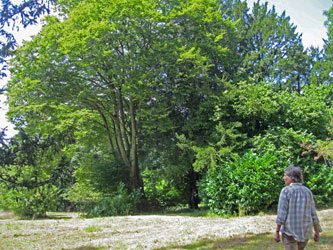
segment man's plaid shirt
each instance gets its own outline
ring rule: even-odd
[[[284,187],[281,191],[279,200],[276,224],[283,226],[281,232],[287,235],[291,236],[297,241],[304,242],[310,238],[312,233],[313,222],[319,224],[319,220],[316,213],[315,205],[312,192],[308,188],[304,186],[300,183],[292,183],[288,186]]]

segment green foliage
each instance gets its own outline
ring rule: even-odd
[[[333,168],[325,164],[314,164],[312,165],[303,167],[303,171],[305,176],[304,179],[304,184],[311,189],[314,195],[316,203],[322,205],[330,204],[333,200]]]
[[[63,196],[67,200],[75,203],[77,208],[88,216],[90,217],[119,215],[126,215],[132,213],[141,199],[141,192],[139,189],[128,193],[128,187],[124,184],[127,179],[128,174],[122,165],[122,162],[115,159],[109,151],[100,149],[104,147],[101,146],[97,147],[81,147],[76,153],[72,159],[77,166],[73,174],[76,181],[73,186],[70,187]]]
[[[333,85],[323,86],[318,86],[312,85],[303,87],[302,94],[285,90],[279,90],[275,85],[268,83],[261,83],[241,82],[236,85],[229,87],[219,98],[219,102],[216,108],[215,118],[219,121],[227,123],[236,122],[241,122],[245,133],[250,137],[265,133],[266,129],[279,126],[296,130],[305,130],[322,139],[326,139],[328,135],[327,127],[330,127],[330,114],[333,110],[330,106],[330,102],[333,92]]]
[[[66,200],[73,202],[79,210],[83,212],[89,217],[119,215],[126,215],[132,213],[140,201],[141,203],[142,194],[140,189],[134,190],[131,192],[128,191],[129,184],[127,179],[128,173],[123,166],[121,161],[117,161],[109,151],[102,149],[103,145],[98,146],[82,147],[78,150],[72,159],[77,166],[73,174],[76,181],[73,186],[70,187],[63,196]],[[126,182],[127,186],[124,183]]]
[[[168,206],[180,205],[184,205],[189,202],[192,177],[191,177],[192,164],[194,157],[194,153],[184,136],[175,135],[171,133],[167,134],[161,134],[157,137],[158,132],[154,136],[150,136],[150,143],[142,147],[145,153],[139,156],[142,160],[141,165],[145,168],[142,172],[142,177],[145,195],[149,204],[153,208],[164,208]]]
[[[119,183],[116,191],[112,195],[108,195],[99,193],[94,193],[93,190],[87,190],[89,187],[81,187],[79,191],[81,192],[80,194],[79,200],[77,200],[73,191],[78,189],[72,189],[72,194],[67,196],[69,200],[70,199],[77,202],[80,211],[84,212],[87,217],[111,216],[122,215],[128,215],[134,212],[138,203],[140,203],[142,194],[140,190],[136,190],[128,194],[127,188],[124,183]],[[90,195],[84,198],[80,195],[85,194]]]
[[[246,132],[249,137],[260,133],[267,128],[268,124],[276,124],[281,120],[277,118],[281,108],[279,101],[279,95],[284,92],[277,92],[271,84],[267,84],[262,82],[256,84],[249,82],[241,82],[234,86],[231,90],[235,96],[234,101],[231,105],[233,109],[231,112],[233,113],[232,117],[242,122]],[[223,100],[221,97],[221,103]]]
[[[49,17],[46,24],[38,35],[30,42],[25,43],[17,52],[17,56],[12,62],[12,80],[8,85],[8,93],[10,97],[10,110],[9,115],[13,121],[23,121],[30,130],[46,133],[74,128],[77,139],[96,134],[108,144],[114,156],[121,158],[123,167],[130,170],[128,178],[133,190],[141,185],[138,161],[138,152],[146,140],[141,134],[150,134],[150,130],[171,131],[176,125],[179,129],[182,124],[175,124],[172,116],[178,111],[191,118],[201,103],[215,91],[212,87],[218,85],[210,71],[216,61],[220,66],[228,65],[233,56],[227,51],[235,29],[230,19],[223,20],[220,10],[220,6],[215,0],[183,1],[146,1],[126,0],[98,1],[72,1],[67,4],[62,1],[66,17],[61,20],[54,17]],[[201,111],[204,115],[209,108]],[[139,136],[143,141],[139,145]]]
[[[330,104],[333,96],[333,85],[323,85],[317,86],[311,83],[311,85],[304,87],[302,95],[296,92],[288,93],[283,92],[279,94],[279,102],[280,110],[282,114],[280,118],[280,125],[288,128],[291,127],[295,130],[303,130],[313,134],[319,139],[326,139],[329,134],[327,129],[330,125],[331,118],[330,115],[333,110]]]
[[[230,202],[221,211],[248,213],[257,209],[265,209],[274,203],[248,203],[244,199],[251,181],[240,177],[248,168],[261,178],[278,162],[283,166],[287,162],[302,166],[308,184],[323,202],[329,199],[325,192],[330,189],[329,169],[323,168],[323,158],[315,162],[313,153],[302,155],[301,143],[316,143],[319,154],[329,159],[331,143],[327,141],[332,99],[331,64],[332,9],[326,12],[329,40],[325,42],[325,53],[313,49],[309,55],[305,52],[296,28],[285,14],[279,15],[265,3],[256,2],[250,13],[244,0],[176,0],[172,1],[102,0],[84,1],[76,0],[56,1],[60,17],[48,17],[40,33],[16,51],[11,64],[11,79],[8,83],[9,118],[20,128],[25,128],[29,135],[41,134],[35,138],[22,137],[18,143],[9,146],[2,142],[0,177],[13,191],[20,185],[30,190],[54,183],[65,198],[84,205],[86,211],[92,215],[107,215],[110,210],[113,214],[129,212],[127,196],[119,187],[124,183],[127,189],[134,192],[143,187],[148,200],[156,208],[186,203],[200,174],[208,173],[206,178],[228,166],[231,173],[221,177],[230,187],[229,198],[235,198],[235,203]],[[232,162],[240,163],[237,180],[242,186],[239,192],[234,192],[235,184],[224,178],[232,177]],[[308,75],[313,63],[314,65],[311,81],[318,86],[310,85]],[[257,155],[244,154],[249,149]],[[326,175],[318,175],[319,169]],[[319,187],[319,181],[326,184]]]
[[[98,232],[103,230],[99,227],[93,226],[88,227],[84,228],[84,231],[89,232]]]
[[[186,201],[184,196],[184,192],[183,187],[175,184],[175,179],[177,179],[176,175],[174,179],[170,178],[170,174],[166,175],[163,174],[164,171],[160,169],[152,170],[147,169],[143,171],[142,175],[144,183],[145,191],[145,195],[150,205],[154,208],[163,208],[180,204],[184,204]]]
[[[192,147],[194,152],[196,152],[196,158],[193,164],[194,170],[201,172],[205,172],[206,170],[213,169],[222,162],[227,159],[235,152],[240,152],[246,145],[247,141],[246,135],[242,134],[239,130],[243,125],[239,122],[230,122],[223,125],[221,121],[216,127],[211,136],[213,142],[211,142],[209,146],[203,148],[195,146]]]
[[[73,176],[74,170],[74,165],[68,155],[63,154],[59,157],[57,157],[57,160],[53,161],[53,166],[52,171],[48,180],[49,183],[51,183],[57,187],[59,191],[59,200],[57,208],[57,211],[64,211],[73,205],[63,198],[63,194],[67,192],[67,191],[75,182],[75,177]]]
[[[304,184],[310,188],[314,194],[317,204],[324,204],[333,200],[333,195],[332,191],[333,187],[332,176],[333,172],[333,168],[327,164],[323,158],[317,158],[315,151],[307,152],[304,148],[304,144],[310,144],[316,139],[313,135],[303,131],[295,131],[292,129],[280,128],[278,127],[267,131],[263,136],[258,136],[253,138],[254,150],[257,154],[262,155],[268,152],[276,154],[282,161],[302,168],[303,174]]]
[[[275,82],[283,88],[297,84],[297,79],[301,79],[301,84],[304,85],[308,77],[308,65],[305,64],[307,55],[304,51],[300,35],[296,31],[296,26],[290,22],[290,18],[284,12],[280,15],[276,12],[275,8],[269,9],[268,2],[261,3],[259,0],[252,5],[252,13],[242,16],[243,27],[241,28],[242,36],[240,40],[243,48],[240,52],[243,54],[242,61],[243,65],[240,69],[244,69],[247,74],[242,74],[241,70],[239,74],[245,75],[248,80],[249,76],[257,82],[263,81],[268,82]]]
[[[75,163],[77,167],[74,171],[73,175],[78,183],[89,181],[90,185],[97,191],[103,193],[110,193],[117,189],[118,184],[121,182],[128,184],[128,170],[124,166],[122,161],[118,160],[114,157],[110,151],[104,149],[103,144],[99,145],[100,146],[82,147],[80,148],[72,159]]]
[[[327,19],[324,24],[327,28],[327,39],[324,40],[324,44],[323,49],[320,54],[319,60],[316,60],[316,61],[312,70],[311,75],[311,81],[314,83],[318,85],[332,85],[333,79],[333,70],[332,72],[333,64],[333,11],[333,7],[332,5],[330,9],[325,11],[324,13],[327,17]]]
[[[93,209],[88,212],[88,216],[102,216],[127,215],[132,214],[135,210],[138,203],[140,203],[142,194],[140,190],[135,190],[128,195],[126,187],[120,183],[118,187],[118,190],[116,195],[112,197],[106,197],[101,200],[97,204]]]
[[[235,213],[246,214],[254,212],[264,211],[277,204],[280,190],[283,185],[282,179],[284,168],[289,165],[293,164],[301,167],[303,171],[304,184],[310,188],[314,193],[317,204],[324,204],[332,201],[332,177],[333,169],[329,166],[324,164],[322,159],[314,160],[315,155],[314,152],[303,155],[304,149],[301,144],[304,142],[312,142],[315,138],[313,135],[303,131],[297,131],[280,127],[276,127],[271,129],[267,130],[265,134],[257,136],[252,139],[253,147],[252,151],[246,153],[241,157],[235,154],[232,160],[220,163],[210,170],[200,182],[200,194],[206,204],[216,213]]]
[[[216,169],[209,171],[199,183],[199,193],[204,202],[217,214],[248,214],[266,210],[277,202],[282,184],[281,179],[283,175],[283,168],[289,164],[286,162],[280,161],[276,155],[270,152],[266,153],[261,156],[257,155],[250,151],[245,154],[241,157],[234,154],[232,160],[227,161],[216,167]]]
[[[316,160],[318,160],[322,158],[324,159],[326,165],[333,167],[333,140],[330,139],[332,138],[328,138],[325,140],[318,140],[316,141],[318,142],[309,144],[310,143],[303,143],[302,146],[303,147],[307,150],[302,153],[305,154],[314,151],[318,154],[313,158]]]
[[[102,195],[102,193],[97,191],[90,183],[89,180],[82,181],[82,180],[78,182],[77,182],[70,187],[65,194],[62,195],[64,198],[70,201],[77,203],[87,203],[91,202],[93,203],[97,200],[101,199]]]
[[[22,26],[25,28],[30,25],[37,23],[40,17],[50,12],[51,6],[54,2],[53,0],[40,1],[24,2],[19,2],[8,0],[1,3],[0,17],[1,15],[0,24],[1,33],[0,35],[1,39],[0,48],[0,79],[7,75],[5,71],[7,70],[6,57],[9,57],[11,54],[11,50],[16,48],[17,44],[13,31],[19,30]]]
[[[317,161],[314,159],[315,155],[314,152],[305,155],[304,143],[311,143],[315,140],[315,136],[307,132],[300,130],[288,129],[280,127],[276,127],[266,131],[265,135],[260,135],[253,138],[252,140],[254,147],[255,152],[261,155],[267,152],[275,152],[279,154],[279,158],[290,161],[288,162],[294,165],[299,166],[303,169],[310,166],[312,170],[316,173],[317,172],[316,168],[320,166],[323,162],[322,159]],[[305,170],[303,170],[303,174],[306,180],[309,173]]]
[[[2,201],[8,209],[12,210],[15,214],[24,217],[28,217],[32,218],[41,217],[45,216],[47,211],[53,211],[56,209],[59,196],[59,192],[56,186],[47,184],[47,185],[32,188],[22,187],[18,187],[14,189],[7,189],[2,184],[0,191],[2,195]]]
[[[8,205],[6,199],[7,201],[7,190],[3,184],[0,184],[0,209],[3,209],[8,210]]]
[[[302,157],[302,153],[304,150],[301,144],[305,142],[311,142],[315,138],[313,135],[301,130],[288,129],[281,127],[276,127],[267,130],[263,135],[259,135],[252,138],[252,141],[254,149],[253,149],[257,154],[262,155],[268,152],[278,153],[279,157],[285,160],[288,160],[290,164],[298,165],[301,166],[310,164],[313,162],[311,157]]]
[[[44,216],[48,209],[53,210],[66,206],[64,201],[59,200],[61,193],[72,184],[71,169],[71,165],[69,161],[61,151],[64,141],[69,139],[60,139],[63,137],[55,134],[45,138],[41,136],[32,136],[21,130],[17,135],[9,140],[7,144],[2,142],[0,146],[0,178],[3,184],[3,202],[7,208],[12,210],[17,214],[23,216]]]

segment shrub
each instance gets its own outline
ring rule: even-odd
[[[88,217],[110,216],[123,215],[128,215],[133,213],[137,205],[140,201],[141,197],[141,190],[136,190],[128,194],[124,183],[120,182],[117,188],[117,193],[112,196],[105,196],[100,199],[96,204],[86,211]]]
[[[254,146],[253,151],[260,155],[262,155],[267,152],[271,152],[284,159],[285,160],[290,161],[290,165],[291,164],[297,165],[301,167],[307,165],[315,163],[312,157],[302,156],[304,149],[301,144],[305,142],[311,142],[316,139],[312,134],[305,131],[300,130],[296,131],[291,128],[287,129],[282,127],[274,127],[267,130],[265,134],[261,135],[255,136],[252,140]]]
[[[333,168],[330,166],[325,164],[325,160],[322,158],[318,158],[316,151],[307,152],[303,145],[310,145],[315,141],[315,137],[311,134],[301,130],[296,131],[291,128],[289,129],[277,127],[267,130],[265,135],[253,137],[253,142],[255,147],[253,151],[260,155],[270,152],[273,153],[279,157],[280,161],[287,161],[294,165],[301,167],[303,174],[304,185],[311,189],[315,197],[315,202],[318,204],[325,204],[331,202],[333,199]]]
[[[179,182],[177,186],[175,182],[176,176],[175,178],[171,178],[165,174],[164,174],[159,170],[153,170],[145,169],[142,174],[144,183],[145,191],[145,195],[150,205],[154,208],[163,208],[176,205],[181,204],[187,201],[184,197],[183,192],[184,194],[184,185],[179,186]]]
[[[93,203],[101,199],[102,197],[102,193],[98,191],[95,190],[97,189],[93,187],[88,180],[83,180],[77,182],[69,188],[65,194],[63,194],[64,199],[68,200],[72,202],[78,203],[80,204],[89,202]]]
[[[235,154],[233,155],[232,159],[217,167],[213,170],[208,172],[199,184],[199,194],[203,201],[217,214],[248,214],[266,210],[278,201],[280,191],[283,184],[281,180],[284,168],[289,163],[279,161],[276,155],[269,153],[259,156],[250,151],[245,154],[241,157]]]
[[[14,189],[9,189],[5,195],[3,195],[3,199],[6,203],[7,208],[13,211],[17,215],[24,217],[30,217],[32,218],[45,216],[47,211],[53,211],[56,209],[59,196],[58,197],[59,190],[53,185],[45,184],[47,185],[30,188],[26,187],[18,187]]]
[[[4,185],[1,185],[0,183],[0,211],[1,209],[8,210],[7,194],[7,190]]]
[[[136,206],[141,200],[141,190],[136,190],[129,194],[128,193],[124,183],[120,182],[115,193],[111,194],[102,193],[94,190],[94,188],[88,183],[82,183],[76,183],[65,196],[65,198],[71,201],[76,203],[79,210],[85,213],[87,217],[113,216],[120,215],[128,215],[134,212]]]
[[[308,187],[313,192],[316,204],[324,205],[329,203],[333,201],[333,168],[324,164],[320,164],[322,165],[306,166],[303,169],[303,175],[305,176],[304,181],[304,185]]]

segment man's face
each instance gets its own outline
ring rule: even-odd
[[[286,186],[290,185],[293,181],[292,180],[290,177],[285,174],[284,173],[283,179],[285,183]]]

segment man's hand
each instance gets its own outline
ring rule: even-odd
[[[315,231],[313,238],[315,242],[319,241],[320,237],[319,233],[316,233]]]
[[[275,242],[280,242],[280,236],[279,232],[276,232],[275,236],[274,237]]]

